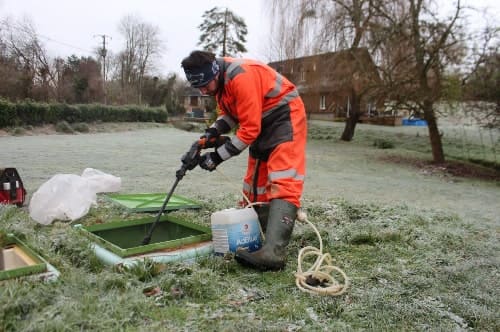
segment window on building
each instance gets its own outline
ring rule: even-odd
[[[306,77],[306,73],[304,67],[301,67],[300,70],[300,79],[301,81],[305,81]]]
[[[320,102],[319,109],[321,110],[325,110],[326,108],[326,97],[325,95],[321,95],[320,98]]]

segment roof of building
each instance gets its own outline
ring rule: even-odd
[[[311,88],[317,91],[321,91],[342,90],[354,88],[360,89],[369,85],[380,82],[380,77],[376,66],[367,49],[365,48],[357,48],[302,57],[280,61],[270,62],[269,65],[284,75],[297,85],[300,92]],[[305,80],[301,78],[301,73],[304,73]]]

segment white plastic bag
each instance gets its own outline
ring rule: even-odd
[[[41,224],[46,225],[50,224],[54,220],[75,220],[80,218],[87,214],[91,206],[96,203],[96,193],[101,192],[112,192],[119,191],[121,186],[121,179],[94,169],[85,169],[82,176],[70,174],[57,174],[40,186],[40,187],[33,195],[30,201],[29,210],[31,218]]]
[[[71,174],[57,174],[42,185],[33,195],[30,201],[29,208],[31,218],[41,224],[48,225],[55,219],[62,220],[75,220],[88,213],[91,205],[96,203],[96,193],[92,191],[87,180],[79,176]]]
[[[91,168],[87,168],[82,172],[82,177],[88,180],[90,185],[91,189],[97,193],[110,192],[118,192],[121,188],[121,178],[108,174],[96,169]]]

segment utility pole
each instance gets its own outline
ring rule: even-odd
[[[223,57],[227,56],[226,52],[227,34],[227,22],[228,10],[226,7],[224,15],[223,38],[223,47],[222,54],[223,52]]]
[[[106,57],[107,53],[106,44],[106,37],[112,38],[111,37],[104,34],[100,35],[94,35],[94,37],[101,37],[102,39],[102,47],[103,48],[99,49],[99,54],[102,58],[103,70],[103,86],[104,100],[104,104],[107,104],[106,80]]]

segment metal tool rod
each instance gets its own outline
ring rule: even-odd
[[[151,226],[147,234],[142,241],[142,245],[146,245],[150,243],[153,232],[159,221],[171,197],[177,185],[181,179],[183,177],[176,177],[176,180],[173,185],[165,200],[164,201],[162,206],[157,216],[155,221]]]
[[[142,242],[142,245],[146,245],[150,243],[152,234],[160,219],[176,187],[179,182],[185,175],[187,170],[191,170],[195,168],[198,164],[200,153],[200,151],[205,143],[200,143],[200,141],[195,141],[192,145],[189,151],[182,156],[181,160],[183,165],[176,171],[176,180],[173,185],[164,202],[157,216],[155,222],[151,226],[148,233]]]

